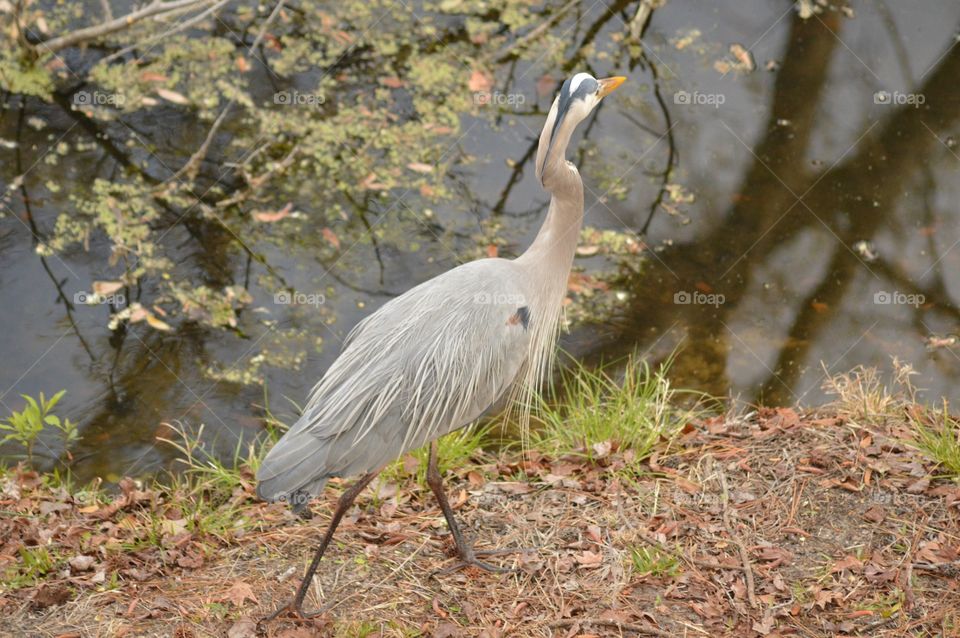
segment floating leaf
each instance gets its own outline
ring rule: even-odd
[[[335,249],[340,250],[341,245],[338,237],[329,227],[324,227],[322,230],[322,235],[325,240],[332,245]]]
[[[106,296],[111,295],[124,287],[123,281],[94,281],[92,285],[92,290],[95,295],[100,296]]]
[[[152,313],[148,313],[146,319],[147,323],[154,329],[166,332],[172,330],[171,326],[165,322],[155,317]]]
[[[417,162],[412,162],[407,164],[408,168],[414,171],[422,173],[429,173],[433,171],[433,166],[425,163]]]
[[[157,95],[163,99],[175,104],[181,105],[185,105],[189,104],[189,100],[185,96],[178,92],[163,88],[157,88],[156,91]]]
[[[480,70],[474,70],[471,74],[468,83],[469,90],[475,92],[489,92],[493,85],[493,80],[491,76],[485,72]]]
[[[266,223],[274,223],[288,216],[293,208],[293,203],[287,203],[282,209],[275,211],[256,210],[252,212],[252,215],[255,220]]]

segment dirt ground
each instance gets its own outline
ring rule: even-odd
[[[519,571],[507,575],[468,570],[434,578],[433,571],[451,563],[449,534],[435,501],[416,485],[381,484],[364,492],[340,528],[322,565],[310,598],[311,605],[326,604],[326,612],[312,622],[282,618],[257,629],[256,620],[291,597],[338,494],[331,488],[310,522],[296,519],[280,506],[257,503],[247,487],[234,496],[257,529],[229,537],[199,541],[180,530],[154,551],[96,553],[97,567],[79,563],[34,585],[0,593],[0,633],[18,636],[205,636],[303,638],[310,636],[558,636],[960,636],[960,485],[935,477],[935,466],[906,444],[896,419],[858,425],[835,413],[803,413],[781,408],[690,424],[677,442],[628,471],[629,454],[599,446],[591,463],[578,457],[506,456],[447,478],[452,502],[478,548],[507,547],[534,549],[494,559]],[[77,538],[94,547],[101,536],[118,539],[131,512],[162,506],[129,484],[111,508],[58,503],[26,476],[19,486],[5,487],[1,558],[17,560],[16,545]]]

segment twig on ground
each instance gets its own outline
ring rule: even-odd
[[[735,530],[731,518],[731,513],[729,505],[729,493],[725,473],[720,467],[717,468],[722,488],[723,521],[727,531],[733,541],[737,547],[743,566],[743,570],[746,580],[748,600],[752,608],[758,608],[758,602],[755,591],[755,582],[748,552],[745,545]]]
[[[675,638],[675,633],[648,626],[611,620],[595,618],[571,618],[552,622],[549,627],[553,628],[570,627],[576,625],[583,625],[599,627],[611,627],[621,631],[626,631],[638,633],[646,635],[668,638]]]

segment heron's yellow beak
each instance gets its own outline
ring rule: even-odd
[[[600,87],[598,95],[601,99],[616,90],[619,86],[625,82],[627,78],[623,76],[615,76],[613,77],[598,80]]]

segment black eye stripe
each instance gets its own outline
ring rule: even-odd
[[[586,78],[580,82],[575,92],[571,93],[570,89],[572,78],[568,78],[562,85],[560,93],[560,99],[561,105],[574,99],[583,98],[592,93],[596,93],[599,88],[599,83],[593,78]]]
[[[599,84],[593,77],[587,77],[582,80],[577,87],[576,91],[571,94],[572,77],[565,80],[561,87],[558,99],[558,109],[556,119],[551,130],[550,147],[571,103],[577,99],[585,99],[587,95],[598,92]],[[543,160],[546,161],[546,155]]]

